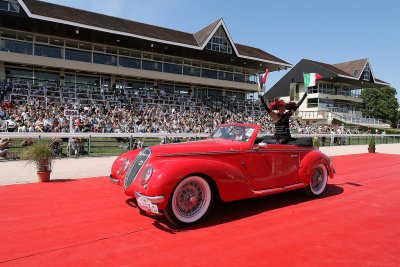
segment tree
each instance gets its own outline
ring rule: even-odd
[[[398,101],[396,97],[396,89],[387,85],[386,87],[376,88],[368,88],[363,90],[361,96],[363,100],[363,107],[362,111],[364,116],[370,116],[375,117],[381,119],[386,123],[390,123],[392,127],[396,127],[398,119],[398,111],[399,105]]]

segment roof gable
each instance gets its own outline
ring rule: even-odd
[[[220,20],[220,19],[216,21],[207,26],[194,34],[194,36],[199,46],[202,46],[211,34],[217,26]]]
[[[351,61],[334,64],[331,66],[334,66],[339,69],[358,79],[359,79],[368,61],[369,60],[365,58],[363,59],[362,59]]]
[[[201,46],[201,49],[204,49],[208,44],[212,38],[216,35],[217,31],[221,31],[222,30],[227,39],[228,44],[230,45],[232,49],[235,53],[237,55],[239,54],[232,39],[226,26],[223,20],[224,19],[220,19],[208,36],[204,41]]]

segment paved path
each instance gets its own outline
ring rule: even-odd
[[[113,156],[111,157],[100,157],[66,158],[55,160],[53,171],[51,175],[51,180],[60,179],[69,179],[86,178],[102,176],[109,176],[112,164],[117,157]],[[31,183],[37,182],[35,166],[31,165],[26,165],[26,161],[18,160],[20,161],[6,161],[0,162],[0,185]],[[367,153],[367,145],[357,145],[355,146],[344,146],[322,147],[320,150],[329,156],[333,156],[353,154]],[[377,153],[394,154],[400,154],[400,144],[378,144],[376,149]]]

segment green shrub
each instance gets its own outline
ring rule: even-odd
[[[22,152],[22,159],[27,160],[27,164],[35,164],[38,172],[49,171],[51,171],[51,164],[54,158],[54,154],[53,151],[48,145],[44,144],[34,144]]]

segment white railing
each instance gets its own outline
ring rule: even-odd
[[[27,133],[19,132],[0,132],[0,138],[53,138],[130,138],[128,137],[137,138],[190,138],[202,138],[207,137],[211,134],[203,133],[64,133],[48,132],[50,133],[36,132]]]

